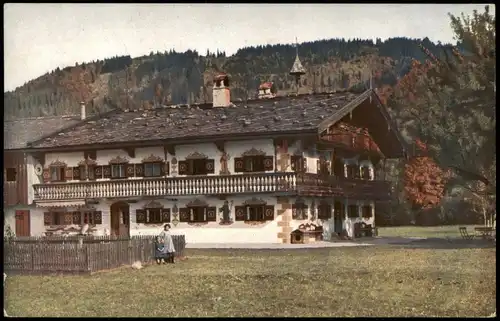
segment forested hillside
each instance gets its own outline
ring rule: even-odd
[[[129,56],[115,57],[99,61],[77,64],[73,66],[55,70],[29,82],[15,90],[4,94],[4,115],[6,119],[52,115],[78,114],[80,101],[86,101],[89,113],[101,112],[115,108],[135,108],[157,104],[188,103],[211,101],[212,76],[215,72],[224,71],[231,76],[232,99],[254,98],[259,83],[274,80],[281,95],[293,90],[293,77],[287,74],[293,63],[296,50],[294,45],[269,45],[240,49],[235,55],[227,56],[222,52],[200,54],[194,51],[179,53],[172,51],[151,53],[147,56],[133,58]],[[331,39],[299,44],[299,54],[307,73],[302,79],[300,92],[320,92],[368,85],[370,72],[374,74],[372,85],[380,90],[392,86],[409,71],[412,59],[423,61],[428,58],[419,48],[419,43],[437,54],[441,45],[436,45],[427,39],[419,40],[404,38],[394,38],[384,41]]]

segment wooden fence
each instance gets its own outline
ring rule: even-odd
[[[125,265],[129,265],[136,261],[140,261],[144,263],[150,262],[154,257],[154,236],[136,236],[129,238],[105,237],[77,236],[75,237],[18,237],[4,240],[4,270],[13,273],[88,273],[115,268]],[[177,257],[184,256],[185,244],[185,235],[172,235]]]

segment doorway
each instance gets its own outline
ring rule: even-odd
[[[344,212],[344,207],[342,203],[338,201],[334,202],[334,232],[339,233],[341,233],[343,229],[343,220],[345,215]]]
[[[30,211],[28,210],[16,210],[15,213],[15,235],[18,237],[29,237],[30,235]]]
[[[124,202],[118,202],[112,204],[110,208],[110,231],[112,236],[129,237],[130,229],[130,207],[128,203]]]

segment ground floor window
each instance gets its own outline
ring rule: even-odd
[[[216,221],[216,207],[204,206],[194,206],[192,207],[188,207],[179,209],[180,217],[180,222],[195,223],[202,223],[207,222]]]
[[[247,221],[262,222],[267,221],[274,220],[274,206],[262,205],[247,205],[245,206],[235,206],[236,212],[235,217],[236,221]]]
[[[371,218],[372,216],[372,206],[368,205],[366,205],[362,207],[362,217],[365,218]]]
[[[151,224],[157,224],[166,223],[170,222],[170,209],[156,208],[148,208],[144,209],[140,209],[136,210],[136,223]]]
[[[76,211],[72,212],[54,211],[49,212],[44,212],[44,226],[59,225],[79,225],[86,224],[93,225],[102,224],[102,211]]]
[[[348,208],[348,217],[351,218],[355,218],[359,217],[358,208],[358,206],[356,205],[349,205]]]
[[[327,220],[331,218],[331,205],[327,204],[320,204],[318,207],[318,219],[320,219]]]
[[[308,218],[308,210],[307,206],[303,203],[296,203],[292,205],[292,218],[298,220],[304,220]]]

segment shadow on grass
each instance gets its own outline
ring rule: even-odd
[[[388,244],[390,246],[400,246],[406,248],[431,249],[465,249],[488,248],[496,248],[496,242],[492,241],[479,239],[473,240],[467,240],[459,238],[426,238],[428,239],[413,240],[409,242],[407,241],[395,241]]]

